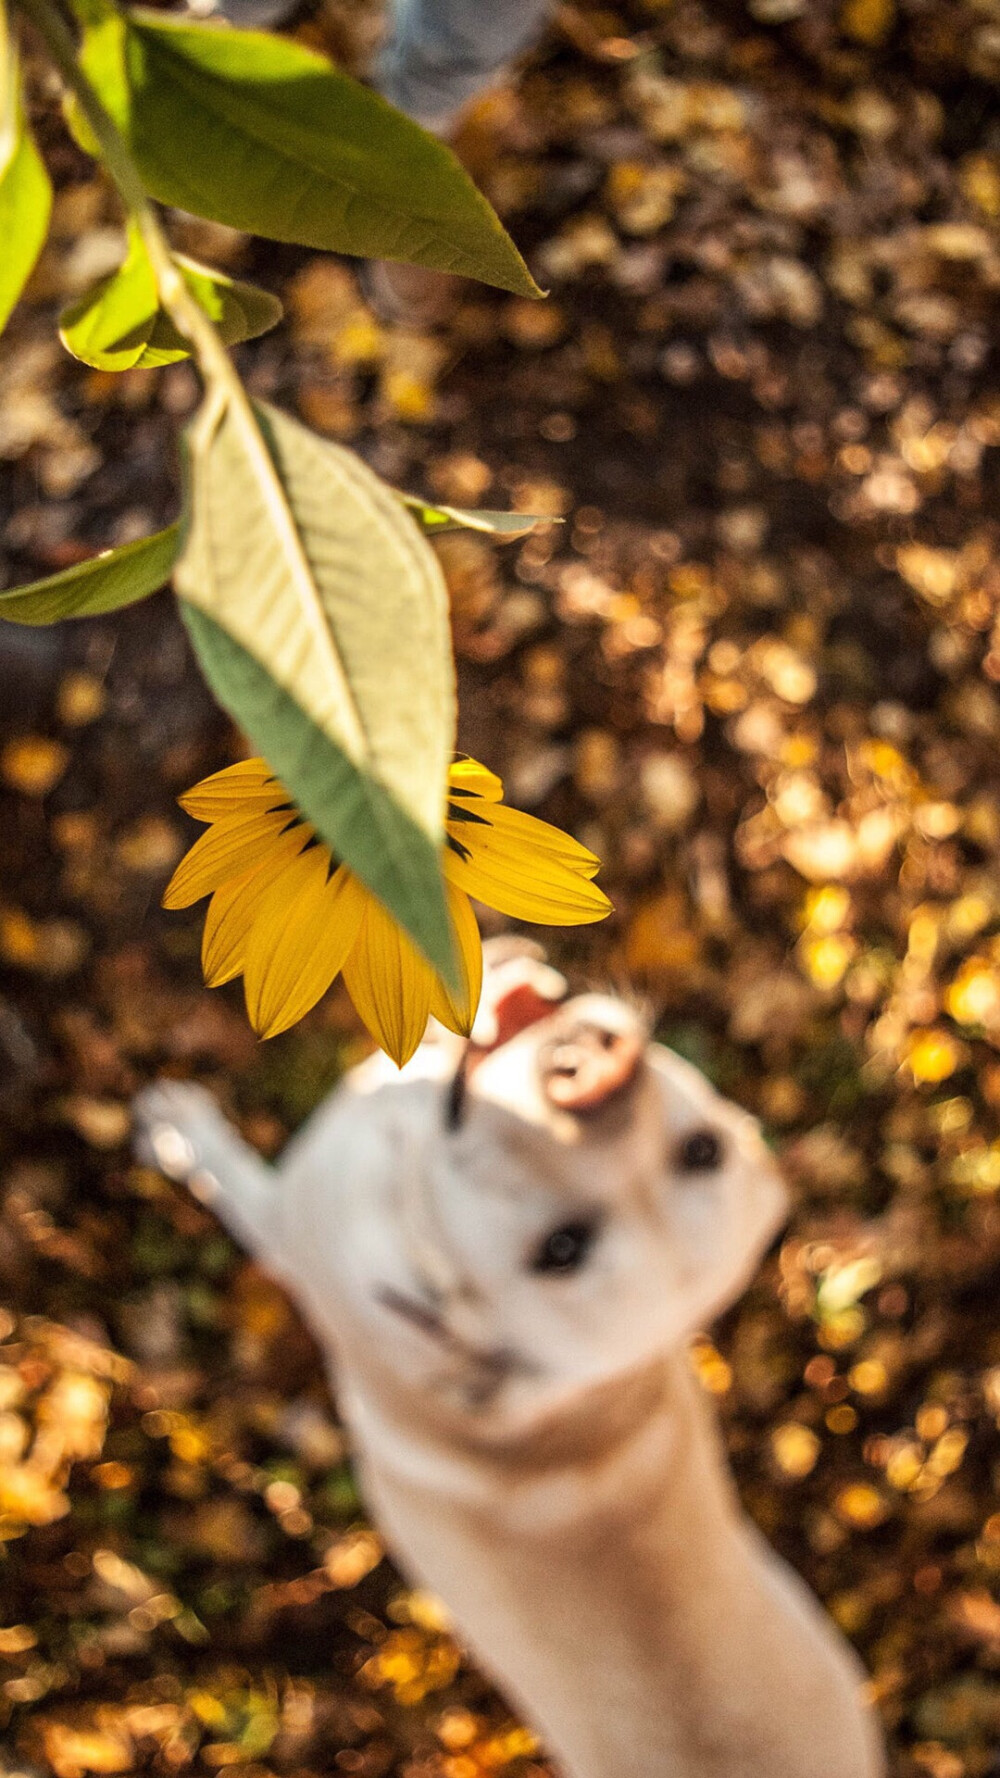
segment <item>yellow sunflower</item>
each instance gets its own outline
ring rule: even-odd
[[[206,983],[214,987],[243,974],[248,1015],[259,1036],[272,1037],[293,1025],[321,998],[339,972],[361,1017],[378,1044],[402,1067],[419,1045],[430,1014],[459,1034],[470,1034],[483,979],[481,942],[470,896],[517,919],[550,924],[584,924],[605,918],[612,905],[592,880],[600,860],[561,830],[502,803],[501,779],[474,760],[461,758],[450,767],[443,869],[461,985],[452,991],[377,898],[347,866],[336,862],[262,758],[235,764],[202,781],[178,800],[188,813],[209,825],[178,866],[162,900],[165,908],[183,908],[211,893],[203,936],[202,961]]]

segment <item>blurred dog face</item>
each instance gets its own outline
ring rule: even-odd
[[[312,1174],[289,1211],[290,1275],[304,1284],[309,1305],[347,1361],[389,1372],[411,1397],[470,1418],[478,1437],[505,1436],[547,1420],[589,1389],[625,1377],[711,1321],[744,1288],[785,1212],[785,1189],[752,1117],[718,1095],[693,1066],[650,1041],[637,1014],[615,997],[589,995],[534,1009],[534,1021],[486,1052],[467,1051],[458,1077],[420,1078],[420,1065],[374,1090],[346,1095],[324,1180]]]

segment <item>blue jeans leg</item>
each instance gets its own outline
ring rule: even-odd
[[[542,34],[551,8],[551,0],[393,0],[391,34],[376,71],[377,85],[387,99],[425,126],[445,134],[465,104],[500,78],[507,66]]]

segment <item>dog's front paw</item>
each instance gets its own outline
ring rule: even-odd
[[[133,1101],[134,1151],[141,1164],[155,1167],[169,1178],[187,1184],[203,1165],[212,1138],[225,1121],[209,1091],[194,1083],[165,1080],[156,1082],[142,1090]]]

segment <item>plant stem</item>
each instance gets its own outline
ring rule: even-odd
[[[104,165],[144,243],[163,307],[190,346],[205,383],[206,399],[191,428],[188,440],[194,457],[209,445],[224,417],[235,430],[264,500],[317,655],[337,689],[345,747],[358,762],[366,756],[367,739],[355,696],[333,641],[314,574],[283,484],[242,381],[216,329],[187,286],[172,254],[169,242],[126,141],[80,64],[77,44],[55,0],[15,0],[38,31],[67,87],[74,95],[101,151]]]
[[[50,0],[16,0],[20,8],[37,29],[66,84],[73,93],[101,151],[104,164],[140,234],[154,272],[161,303],[185,339],[193,346],[207,383],[223,387],[230,398],[236,390],[243,396],[242,385],[212,322],[190,292],[171,254],[169,243],[125,141],[81,67],[77,46],[59,8]]]

